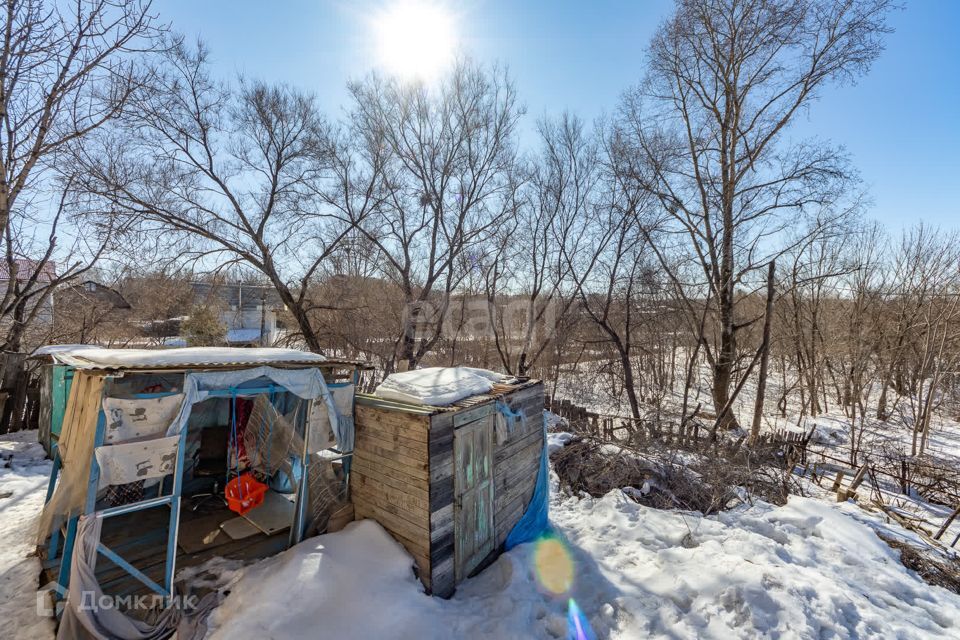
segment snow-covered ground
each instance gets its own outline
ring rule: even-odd
[[[767,386],[765,408],[761,426],[761,431],[789,431],[806,434],[815,429],[808,456],[808,463],[817,463],[820,471],[843,471],[848,484],[858,469],[849,465],[851,442],[858,442],[857,467],[867,461],[878,472],[875,483],[873,474],[868,475],[858,493],[869,503],[879,494],[886,506],[899,513],[914,519],[929,533],[935,533],[958,505],[945,498],[946,505],[932,502],[914,491],[904,494],[892,474],[898,471],[883,459],[887,454],[896,453],[911,457],[913,440],[913,415],[917,407],[915,400],[891,394],[888,404],[888,420],[880,420],[876,418],[879,389],[873,389],[866,402],[866,419],[858,415],[854,429],[853,422],[835,402],[827,405],[827,410],[815,417],[803,417],[797,393],[788,394],[785,417],[778,412],[777,402],[782,390],[782,373],[772,373]],[[598,362],[585,362],[561,372],[556,396],[599,414],[629,417],[630,411],[625,395],[617,382],[620,377],[615,368],[603,367],[597,372]],[[960,417],[956,402],[944,401],[934,414],[924,454],[925,462],[952,467],[957,471],[950,480],[954,488],[960,482]],[[707,366],[701,365],[695,371],[688,405],[691,410],[700,403],[708,414],[714,409],[710,394],[711,374]],[[746,382],[732,410],[742,425],[751,423],[757,382],[751,379]],[[661,400],[666,414],[679,414],[682,405],[683,377],[676,381],[676,389]],[[948,544],[960,535],[960,518],[956,518],[942,538]],[[654,411],[653,406],[643,406],[643,410]]]
[[[242,569],[225,562],[190,577],[223,583],[230,594],[210,617],[208,639],[327,637],[356,638],[894,638],[960,637],[960,595],[928,585],[899,562],[898,554],[875,535],[875,530],[913,541],[915,535],[853,504],[833,504],[828,497],[793,497],[783,508],[755,502],[707,519],[695,513],[658,510],[636,504],[618,489],[600,498],[563,496],[556,491],[555,477],[550,505],[554,536],[510,550],[477,577],[463,583],[450,601],[427,597],[413,575],[411,557],[372,521],[353,523],[341,532],[313,538],[277,556]],[[40,564],[27,556],[32,546],[32,517],[38,512],[49,466],[36,446],[20,437],[0,440],[0,450],[13,457],[9,468],[0,469],[0,491],[13,491],[13,497],[0,499],[0,581],[0,638],[52,638],[52,623],[36,614],[36,580]],[[555,435],[550,446],[563,446],[564,437]]]
[[[450,602],[426,597],[413,577],[410,558],[379,526],[364,520],[339,533],[318,537],[247,570],[212,617],[210,638],[304,637],[316,633],[347,638],[577,638],[570,610],[582,612],[583,637],[612,638],[907,638],[960,637],[960,596],[925,583],[899,563],[898,554],[878,538],[871,528],[890,526],[849,511],[855,507],[795,496],[784,508],[759,504],[715,517],[645,508],[616,490],[599,499],[554,497],[551,517],[557,537],[522,546],[502,556],[481,575],[463,584]]]
[[[0,436],[0,638],[52,638],[54,627],[52,619],[37,614],[37,591],[41,566],[38,558],[30,554],[35,550],[36,530],[36,518],[42,506],[51,465],[42,448],[36,441],[37,431],[27,431]]]

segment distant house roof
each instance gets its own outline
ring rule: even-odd
[[[262,299],[268,308],[279,309],[284,306],[274,287],[254,284],[193,282],[191,286],[196,297],[201,300],[209,301],[218,301],[226,305],[228,309],[259,309]]]
[[[131,305],[119,292],[114,289],[91,280],[87,280],[80,283],[72,285],[62,292],[88,300],[93,300],[104,303],[110,306],[114,309],[132,309]]]
[[[17,281],[25,281],[31,278],[35,272],[39,271],[37,277],[37,281],[43,283],[51,283],[56,277],[56,263],[52,261],[47,261],[41,266],[39,261],[23,258],[16,258],[13,260]],[[10,280],[10,266],[6,260],[0,260],[0,280]]]

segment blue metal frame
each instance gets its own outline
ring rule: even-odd
[[[44,503],[46,505],[50,500],[53,494],[57,479],[62,466],[62,461],[59,453],[59,449],[55,448],[53,452],[53,465]],[[48,547],[48,559],[56,559],[59,545],[60,528],[58,527],[53,531]]]
[[[134,398],[139,399],[154,399],[178,395],[182,392],[156,392],[152,393],[140,393],[132,394]]]
[[[185,425],[180,434],[176,466],[173,475],[173,485],[170,504],[170,516],[168,532],[165,573],[165,583],[167,594],[172,597],[173,593],[177,543],[179,530],[180,510],[184,461],[188,430]]]
[[[166,590],[120,556],[98,541],[97,546],[98,552],[106,557],[139,581],[152,590],[162,596],[170,596],[170,591]]]
[[[178,538],[187,429],[182,429],[179,440],[176,465],[173,471],[173,484],[171,493],[135,503],[102,509],[98,513],[104,518],[126,514],[166,505],[170,506],[170,514],[166,554],[164,586],[159,585],[115,552],[97,540],[97,551],[129,574],[160,595],[172,598],[176,565],[176,550]],[[290,546],[301,541],[303,535],[304,513],[308,500],[307,461],[309,456],[307,418],[306,410],[302,418],[304,426],[304,452],[301,457],[302,469],[294,519],[291,527]],[[73,516],[67,522],[62,556],[58,574],[58,582],[63,588],[63,594],[69,585],[70,570],[79,516]],[[246,396],[287,392],[286,387],[271,384],[265,387],[236,388],[211,390],[207,393],[212,397]],[[84,514],[88,516],[96,514],[96,501],[100,475],[100,469],[94,454],[91,458],[91,465]],[[93,449],[104,445],[106,417],[102,409],[102,396],[98,417]],[[58,450],[54,455],[54,464],[47,490],[46,501],[51,499],[62,465]],[[59,542],[59,529],[52,534],[50,544],[50,558],[55,559]],[[136,398],[154,398],[170,396],[175,393],[135,393]],[[358,382],[359,372],[355,371],[353,376],[354,384]],[[346,386],[346,384],[328,383],[328,387]],[[348,453],[343,457],[348,458],[352,454]]]

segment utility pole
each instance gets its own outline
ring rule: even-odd
[[[266,343],[265,327],[266,313],[265,301],[266,297],[266,291],[261,288],[260,307],[261,314],[260,319],[260,346],[263,347],[267,346]]]

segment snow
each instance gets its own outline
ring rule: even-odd
[[[116,349],[83,347],[79,349],[67,350],[55,350],[50,353],[57,361],[83,368],[114,367],[152,367],[211,365],[245,365],[279,363],[319,363],[326,362],[327,358],[320,354],[292,349],[276,348],[204,347],[161,349]]]
[[[551,454],[555,451],[560,449],[565,446],[570,440],[574,438],[574,434],[567,432],[552,432],[547,434],[547,440],[548,454]]]
[[[546,409],[543,412],[544,424],[548,431],[559,431],[561,428],[569,426],[566,419]]]
[[[231,343],[242,342],[250,342],[260,340],[262,336],[261,330],[257,328],[241,328],[239,329],[229,329],[227,332],[227,342]]]
[[[779,508],[761,503],[713,518],[641,507],[615,491],[600,499],[572,500],[553,515],[556,523],[585,559],[594,559],[609,585],[598,586],[592,601],[580,602],[585,612],[600,602],[613,599],[623,617],[622,637],[880,637],[917,638],[960,634],[960,597],[927,584],[900,564],[896,553],[879,540],[870,529],[829,504],[809,498],[791,497],[787,505]]]
[[[568,638],[570,608],[581,611],[585,637],[636,638],[753,638],[758,637],[905,638],[960,637],[960,596],[928,585],[899,562],[897,554],[874,534],[872,528],[837,506],[811,498],[793,497],[783,508],[760,503],[715,517],[643,507],[616,490],[601,498],[554,498],[552,518],[557,538],[520,546],[502,556],[478,576],[465,582],[449,602],[425,596],[412,574],[410,556],[372,521],[355,522],[340,532],[311,539],[275,558],[247,569],[211,620],[211,638],[307,637],[318,634],[349,638]]]
[[[42,506],[51,467],[50,461],[45,459],[45,453],[36,440],[37,431],[23,431],[0,436],[0,538],[3,542],[0,546],[0,638],[43,639],[53,637],[54,627],[52,619],[38,614],[38,578],[41,568],[38,557],[30,555],[35,551],[36,519]],[[11,495],[3,497],[9,491]]]
[[[34,357],[46,355],[54,356],[63,353],[69,353],[84,350],[101,348],[95,345],[81,344],[57,344],[55,345],[48,345],[39,347],[30,355]]]
[[[468,367],[431,367],[391,374],[377,387],[374,394],[380,397],[403,402],[433,406],[442,406],[451,404],[465,398],[491,391],[494,383],[505,379],[503,375],[487,370]]]

